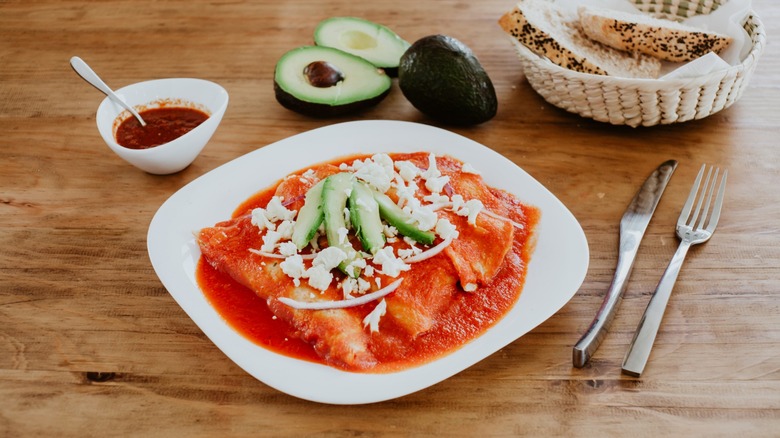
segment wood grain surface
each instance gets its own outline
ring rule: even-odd
[[[41,1],[0,0],[0,436],[519,436],[777,436],[780,432],[780,164],[780,51],[774,38],[780,34],[780,5],[773,0],[754,0],[753,7],[767,28],[769,42],[746,92],[734,106],[703,120],[674,125],[635,129],[596,122],[564,112],[545,102],[526,82],[513,48],[495,22],[513,1],[408,1],[379,2],[321,1]],[[224,355],[175,303],[153,272],[146,250],[146,232],[154,212],[173,192],[213,168],[263,146],[304,131],[346,120],[392,119],[442,126],[420,114],[404,97],[395,82],[388,98],[377,107],[353,116],[326,120],[307,118],[282,108],[274,99],[272,76],[276,60],[287,50],[312,42],[312,29],[322,18],[349,15],[385,23],[409,41],[440,32],[457,38],[472,48],[493,80],[499,101],[498,115],[490,122],[470,128],[447,128],[497,150],[536,178],[561,200],[581,222],[590,246],[590,263],[583,286],[565,307],[531,332],[472,367],[432,387],[392,401],[360,406],[334,406],[303,401],[279,392],[252,378]],[[144,80],[169,77],[197,77],[218,82],[230,92],[230,105],[219,129],[197,160],[178,175],[155,176],[139,171],[113,154],[101,140],[93,119],[102,95],[79,78],[67,63],[72,55],[82,56],[115,88]],[[692,249],[680,275],[646,371],[640,379],[622,376],[619,366],[652,290],[678,244],[672,228],[699,166],[704,162],[729,167],[729,184],[719,227],[712,241]],[[598,309],[615,269],[619,217],[638,187],[655,166],[672,157],[680,162],[641,246],[629,286],[610,333],[587,368],[573,369],[571,349]]]

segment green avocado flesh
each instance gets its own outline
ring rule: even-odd
[[[399,67],[399,86],[407,99],[420,111],[433,119],[444,123],[456,125],[470,125],[482,123],[494,117],[497,111],[497,100],[492,81],[470,49],[458,40],[444,35],[433,35],[418,40],[403,54]]]
[[[314,46],[306,46],[290,50],[280,58],[276,66],[274,77],[274,85],[276,100],[284,107],[303,114],[318,117],[336,116],[361,110],[377,104],[389,93],[392,81],[385,73],[364,59],[333,48]]]
[[[319,46],[332,47],[360,57],[368,61],[377,67],[382,68],[391,76],[396,76],[401,57],[411,44],[401,38],[394,32],[385,26],[359,18],[349,17],[333,17],[321,21],[317,26],[314,33],[315,43]]]

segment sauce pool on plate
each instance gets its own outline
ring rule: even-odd
[[[141,126],[140,122],[134,117],[130,117],[120,123],[116,132],[116,142],[122,146],[131,149],[147,149],[167,143],[180,137],[195,128],[208,119],[209,115],[201,110],[185,107],[166,107],[143,110],[139,113],[146,123],[146,126]]]

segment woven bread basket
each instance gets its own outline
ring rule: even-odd
[[[537,55],[513,38],[526,77],[532,88],[551,104],[584,117],[617,125],[627,125],[633,127],[677,123],[706,117],[730,106],[740,98],[747,85],[765,45],[766,34],[763,25],[752,10],[743,25],[751,39],[752,49],[741,64],[698,77],[664,80],[623,78],[583,73],[563,68],[543,57]],[[708,14],[727,0],[632,0],[641,11],[661,17],[682,19],[701,14]]]

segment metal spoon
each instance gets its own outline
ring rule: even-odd
[[[140,123],[142,126],[146,126],[145,122],[135,109],[128,104],[120,97],[114,93],[112,89],[105,84],[105,82],[80,58],[75,56],[70,59],[70,63],[74,70],[84,79],[89,83],[107,95],[113,100],[129,111]]]

